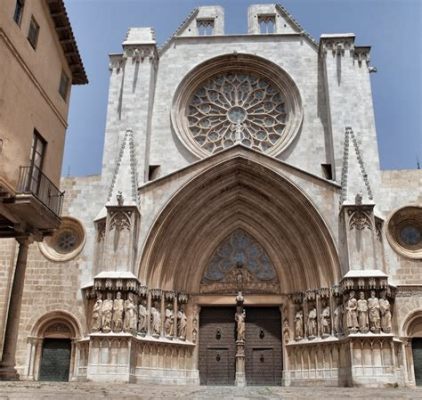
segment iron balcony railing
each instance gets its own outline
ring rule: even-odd
[[[59,190],[46,175],[45,176],[37,166],[21,166],[20,169],[17,193],[32,194],[35,196],[54,213],[58,216],[60,216],[62,208],[64,193]]]

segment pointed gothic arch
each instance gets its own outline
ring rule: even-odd
[[[287,293],[321,287],[327,287],[339,281],[340,269],[337,251],[331,235],[321,215],[308,197],[293,183],[279,171],[272,170],[260,163],[258,157],[254,158],[254,152],[250,151],[214,165],[199,174],[178,191],[163,209],[154,224],[147,239],[140,265],[139,278],[149,286],[170,290],[178,290],[193,293],[199,293],[201,280],[214,250],[234,229],[242,229],[263,244],[276,270],[281,293]]]

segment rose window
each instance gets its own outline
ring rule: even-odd
[[[86,236],[84,228],[80,222],[75,218],[64,216],[61,223],[60,227],[54,232],[52,236],[45,238],[42,243],[39,244],[40,249],[44,256],[53,261],[61,262],[62,261],[67,261],[77,256],[81,252],[84,245]]]
[[[209,153],[217,152],[239,143],[257,150],[265,152],[278,145],[283,139],[283,135],[288,119],[284,97],[278,88],[269,80],[252,73],[231,72],[216,75],[205,82],[193,93],[187,112],[188,128],[195,142],[205,151]]]

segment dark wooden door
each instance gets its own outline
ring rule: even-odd
[[[39,380],[44,381],[68,381],[69,379],[70,360],[71,350],[71,344],[69,339],[44,339],[43,343],[39,377]]]
[[[199,364],[200,382],[204,385],[233,385],[235,378],[235,307],[206,307],[201,310],[200,319],[199,346]]]
[[[281,320],[280,309],[275,307],[255,308],[250,307],[246,309],[246,328],[245,349],[246,361],[245,359],[246,379],[248,385],[281,385],[282,369]]]
[[[422,338],[413,338],[412,341],[413,358],[414,364],[414,369],[416,384],[418,386],[422,386]]]

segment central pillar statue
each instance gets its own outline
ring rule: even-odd
[[[236,386],[242,387],[246,386],[245,371],[245,333],[246,325],[245,323],[246,315],[245,311],[243,307],[244,299],[241,291],[239,291],[236,300],[236,312],[235,316],[237,336],[236,341],[236,375],[235,382]]]

